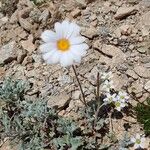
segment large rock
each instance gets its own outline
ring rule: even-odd
[[[54,96],[49,96],[48,99],[48,106],[51,107],[57,107],[57,108],[62,110],[63,108],[69,104],[71,99],[68,95],[69,94],[64,93],[60,93],[62,94]]]
[[[141,18],[141,22],[142,24],[150,27],[150,11],[148,12],[143,14],[143,16]]]
[[[82,32],[82,36],[83,35],[88,38],[91,39],[95,37],[96,36],[98,36],[98,32],[95,27],[92,26],[88,28],[84,31],[86,32]]]
[[[16,42],[14,41],[10,42],[9,43],[5,45],[0,48],[0,56],[1,54],[0,59],[0,64],[3,64],[11,62],[11,61],[16,59],[17,55],[16,57]]]
[[[22,41],[21,42],[22,47],[30,53],[35,52],[33,51],[37,48],[36,47],[33,43],[33,35],[29,35],[28,40]]]
[[[126,60],[126,55],[118,48],[114,46],[110,45],[103,44],[102,47],[99,41],[95,41],[93,48],[100,52],[102,54],[99,60],[100,63],[104,63],[111,67],[115,67],[122,63]]]
[[[143,93],[143,83],[140,81],[135,81],[137,82],[133,82],[131,86],[129,87],[128,88],[129,93],[133,93],[137,96],[135,97],[142,97]]]
[[[143,66],[139,65],[135,66],[134,69],[135,73],[141,77],[146,78],[150,78],[150,70],[149,70]]]
[[[136,13],[137,9],[134,7],[120,7],[116,13],[114,17],[116,19],[122,19],[132,14]]]
[[[124,54],[120,49],[114,46],[110,45],[103,44],[101,51],[101,52],[110,57],[121,56],[122,55],[123,57]]]
[[[126,74],[136,80],[137,78],[138,80],[138,76],[133,70],[129,69],[126,71]]]
[[[144,85],[144,89],[148,91],[149,93],[150,91],[150,80]]]

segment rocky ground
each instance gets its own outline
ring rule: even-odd
[[[83,59],[81,64],[77,66],[77,70],[88,101],[94,99],[94,94],[92,94],[95,88],[95,76],[98,71],[113,71],[113,79],[116,89],[125,89],[131,97],[130,102],[134,107],[137,103],[137,100],[143,102],[146,98],[150,96],[150,0],[50,0],[40,5],[35,5],[29,0],[14,0],[13,4],[6,1],[7,5],[3,6],[4,2],[0,2],[0,56],[0,80],[2,80],[6,77],[12,77],[15,79],[22,79],[29,82],[31,88],[27,91],[27,96],[31,98],[40,97],[44,97],[49,99],[49,105],[57,106],[63,109],[66,104],[69,106],[65,110],[61,111],[61,114],[66,115],[73,115],[73,111],[76,106],[82,105],[79,100],[80,94],[72,68],[63,68],[59,65],[48,65],[44,63],[40,55],[39,46],[41,42],[40,35],[44,30],[53,28],[55,22],[63,20],[66,18],[74,21],[81,26],[82,30],[81,34],[87,38],[87,42],[90,46],[87,55]],[[122,120],[113,119],[114,129],[119,139],[121,137],[125,130],[122,126],[126,123],[130,123],[132,127],[131,130],[131,134],[135,134],[136,132],[140,132],[141,129],[135,118],[129,116],[125,116]]]

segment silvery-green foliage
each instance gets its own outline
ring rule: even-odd
[[[86,108],[86,111],[85,109],[81,109],[80,112],[81,117],[84,118],[85,128],[84,126],[83,134],[88,135],[85,138],[85,148],[88,150],[103,149],[107,149],[105,148],[111,146],[109,145],[104,145],[97,141],[99,140],[96,140],[102,138],[102,136],[100,132],[99,131],[104,128],[106,128],[104,127],[108,124],[108,120],[107,118],[103,118],[98,115],[96,119],[96,115],[97,107],[98,107],[96,103],[94,103],[92,104]],[[94,134],[95,137],[90,138],[90,135],[92,135],[94,130],[95,133]],[[94,121],[96,120],[96,122]]]
[[[125,133],[123,137],[119,142],[119,150],[127,150],[129,145],[132,144],[131,140],[127,133]]]
[[[102,145],[100,141],[102,137],[100,130],[104,128],[108,123],[107,119],[103,117],[98,115],[96,120],[97,104],[94,103],[86,108],[79,110],[78,113],[80,112],[80,122],[67,118],[58,115],[58,113],[47,105],[47,101],[43,100],[44,99],[29,100],[25,98],[26,84],[25,84],[20,80],[14,81],[9,78],[8,80],[4,81],[0,88],[0,122],[1,129],[0,130],[0,136],[4,138],[7,137],[18,145],[17,150],[43,150],[45,147],[56,150],[80,150],[85,149],[89,150],[102,149],[107,149],[109,145]],[[81,124],[79,123],[84,123],[84,127],[81,130]]]
[[[58,149],[63,150],[67,148],[69,148],[71,150],[76,150],[81,146],[83,145],[83,140],[81,136],[75,137],[73,137],[69,135],[64,135],[64,136],[57,138],[56,137],[53,141],[55,145],[57,148]]]
[[[61,137],[57,138],[56,137],[53,141],[56,147],[59,149],[63,150],[65,148],[70,148],[72,150],[76,150],[81,146],[83,145],[83,141],[84,141],[81,136],[76,136],[75,133],[78,132],[79,128],[75,122],[73,120],[67,119],[66,119],[63,118],[58,120],[58,126],[57,131],[58,131],[60,135],[62,135]]]
[[[21,80],[12,81],[9,77],[8,80],[7,78],[1,86],[0,84],[0,102],[5,101],[7,104],[7,102],[16,103],[16,101],[21,101],[19,100],[23,99],[23,94],[26,86],[24,82],[19,81]]]
[[[65,143],[65,146],[69,147],[73,150],[76,150],[79,146],[83,145],[83,141],[81,136],[78,136],[74,133],[78,132],[79,128],[76,123],[72,120],[60,117],[53,108],[48,108],[47,101],[42,100],[38,99],[33,101],[27,100],[24,98],[25,84],[20,80],[14,81],[9,78],[0,86],[0,97],[2,105],[1,104],[0,111],[1,114],[0,119],[0,125],[2,126],[1,131],[1,137],[8,137],[18,144],[18,150],[41,150],[45,147],[49,146],[51,147],[55,146],[57,150],[58,147],[63,148]]]
[[[57,129],[58,131],[64,134],[67,134],[73,136],[73,134],[78,128],[78,126],[74,123],[76,122],[72,122],[74,121],[70,119],[66,119],[62,118],[58,120],[58,125],[59,125]]]

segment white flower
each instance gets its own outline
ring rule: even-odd
[[[116,101],[116,94],[110,95],[112,94],[108,93],[106,95],[107,97],[102,101],[109,103],[114,102],[112,101]]]
[[[121,111],[121,109],[125,107],[126,105],[126,104],[124,100],[116,100],[118,101],[114,101],[115,108],[116,110]]]
[[[113,81],[109,81],[107,80],[103,83],[102,90],[106,92],[110,92],[110,90],[114,88]]]
[[[104,80],[108,80],[112,79],[113,75],[112,76],[112,72],[110,72],[104,73],[106,72],[102,73],[101,79],[102,78]]]
[[[131,138],[131,142],[135,143],[134,144],[134,149],[142,148],[142,149],[146,148],[145,144],[146,146],[145,142],[146,140],[143,135],[142,137],[140,134],[136,134],[136,136]]]
[[[120,100],[128,101],[129,97],[126,92],[122,91],[121,90],[118,94],[117,99]]]
[[[80,63],[81,61],[81,57],[85,56],[88,46],[85,42],[85,38],[84,37],[80,35],[80,28],[77,24],[73,23],[70,23],[70,22],[66,20],[61,23],[57,22],[56,24],[55,22],[55,32],[48,30],[44,31],[41,36],[42,39],[45,43],[40,46],[40,49],[43,55],[43,59],[49,64],[61,63],[61,66],[66,67],[71,65],[75,62]]]

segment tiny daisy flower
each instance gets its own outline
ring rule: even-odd
[[[116,100],[118,101],[114,101],[115,108],[116,110],[121,111],[121,109],[125,107],[126,105],[126,104],[124,100]]]
[[[110,92],[110,90],[114,88],[113,81],[109,81],[107,80],[103,83],[102,90],[106,92]]]
[[[54,30],[55,28],[55,32],[48,30],[44,31],[41,36],[42,39],[45,43],[40,46],[40,49],[42,53],[43,57],[44,60],[49,64],[54,64],[59,63],[62,65],[60,66],[66,67],[71,65],[76,62],[76,63],[80,63],[81,61],[81,57],[85,56],[86,55],[86,51],[89,47],[88,46],[85,42],[86,39],[82,36],[80,34],[80,28],[77,24],[73,23],[70,23],[70,22],[66,20],[61,23],[57,22],[55,25]]]
[[[104,73],[106,72],[102,73],[101,79],[102,78],[104,80],[108,80],[112,79],[113,75],[112,76],[112,72],[110,72]]]
[[[120,91],[118,94],[117,99],[119,100],[123,100],[128,101],[129,97],[127,93],[123,91]]]
[[[107,103],[112,103],[110,102],[116,101],[116,94],[110,95],[112,94],[108,93],[107,92],[106,97],[103,101]]]
[[[145,145],[146,140],[143,135],[142,137],[140,134],[136,134],[136,136],[131,138],[131,142],[135,143],[134,144],[134,149],[142,148],[143,149],[147,147],[145,146],[146,144]]]

